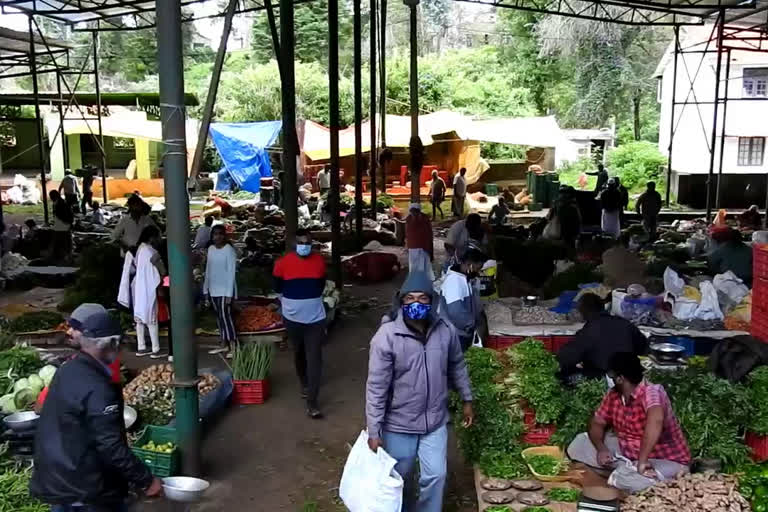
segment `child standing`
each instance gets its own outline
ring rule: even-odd
[[[232,307],[232,302],[237,296],[235,273],[236,275],[237,253],[229,241],[224,225],[215,225],[211,232],[212,245],[208,248],[205,277],[203,288],[204,295],[210,300],[217,315],[217,322],[221,338],[221,346],[208,352],[212,354],[228,352],[227,357],[231,357],[232,344],[237,341],[237,335],[231,313]]]

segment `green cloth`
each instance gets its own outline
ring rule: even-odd
[[[723,273],[729,270],[746,283],[751,285],[752,279],[752,260],[753,262],[752,248],[742,242],[727,242],[722,244],[709,255],[709,264],[712,271],[717,274]]]

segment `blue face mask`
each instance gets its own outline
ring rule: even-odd
[[[311,244],[297,244],[296,249],[297,254],[302,257],[308,257],[311,252],[312,247]]]
[[[424,304],[417,302],[405,305],[402,305],[402,311],[406,318],[413,320],[422,320],[427,318],[430,314],[432,305],[430,304]]]

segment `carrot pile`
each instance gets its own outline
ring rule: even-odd
[[[282,323],[282,317],[275,311],[267,306],[252,305],[244,308],[238,316],[236,324],[238,332],[255,332],[279,327]]]

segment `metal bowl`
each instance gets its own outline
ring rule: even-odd
[[[192,503],[200,501],[203,495],[210,485],[208,481],[191,477],[178,476],[163,478],[163,484],[164,494],[166,498],[172,501],[188,503]]]
[[[526,307],[532,307],[537,305],[538,300],[538,296],[530,295],[529,296],[525,296],[523,299],[523,306]]]
[[[650,345],[650,352],[658,361],[665,362],[671,362],[676,361],[685,356],[685,348],[679,345],[671,343],[658,343]]]
[[[7,427],[14,431],[24,431],[33,428],[36,422],[39,418],[38,414],[32,411],[27,411],[25,412],[20,412],[12,414],[4,418],[4,422]]]
[[[137,411],[132,407],[125,404],[123,413],[125,428],[130,429],[135,423],[137,419]]]

